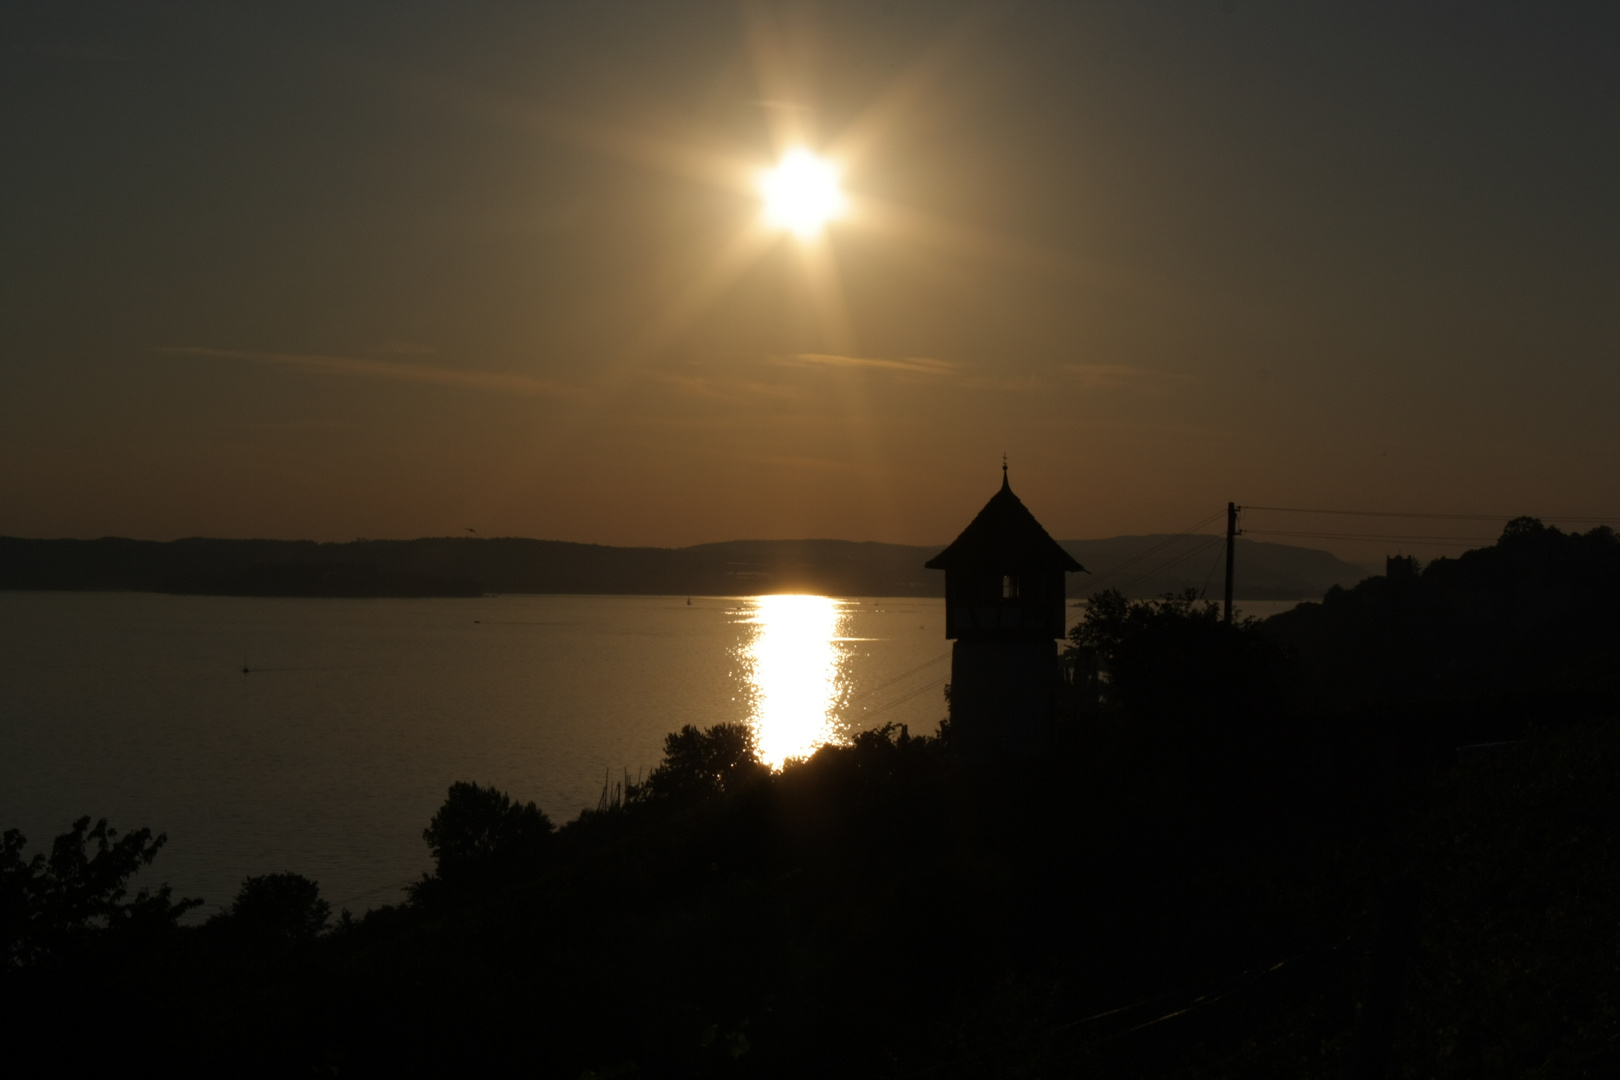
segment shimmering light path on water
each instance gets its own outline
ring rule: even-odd
[[[838,738],[838,709],[849,692],[849,652],[839,636],[846,619],[844,602],[823,596],[777,595],[745,600],[746,622],[755,629],[752,637],[741,649],[741,658],[747,671],[752,699],[749,721],[754,726],[762,759],[779,769],[787,758],[808,756],[819,746]]]
[[[560,824],[596,802],[605,778],[655,766],[666,734],[690,723],[753,722],[773,763],[888,720],[931,732],[944,710],[939,684],[948,671],[940,601],[863,599],[652,597],[508,596],[461,600],[323,600],[0,592],[0,828],[20,827],[36,852],[79,815],[108,816],[117,828],[149,826],[170,836],[153,877],[213,906],[227,903],[244,876],[289,870],[315,878],[334,907],[364,908],[399,899],[401,886],[430,866],[421,833],[453,780],[475,780],[537,803]]]

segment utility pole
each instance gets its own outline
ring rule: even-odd
[[[1227,508],[1227,526],[1226,537],[1224,599],[1223,620],[1228,626],[1233,621],[1234,554],[1238,507],[1230,501]]]

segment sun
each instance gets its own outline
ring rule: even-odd
[[[803,239],[813,238],[829,222],[839,217],[845,209],[845,197],[840,189],[838,171],[834,165],[801,147],[786,152],[776,167],[761,174],[758,184],[764,203],[764,218],[770,224],[792,231]]]

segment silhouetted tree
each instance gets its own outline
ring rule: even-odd
[[[526,877],[543,864],[553,845],[554,824],[533,802],[519,804],[497,789],[468,782],[452,783],[445,801],[423,834],[435,859],[435,873],[412,886],[412,897],[428,901],[447,893],[484,892]]]
[[[1196,591],[1190,589],[1181,594],[1169,594],[1157,600],[1130,601],[1115,589],[1093,595],[1083,620],[1069,632],[1072,651],[1092,651],[1105,662],[1109,674],[1107,697],[1138,721],[1160,723],[1222,718],[1231,722],[1276,704],[1291,682],[1291,663],[1285,651],[1261,632],[1258,620],[1244,619],[1230,625],[1222,622],[1219,606],[1210,601],[1201,602]],[[1234,734],[1227,731],[1211,733],[1219,737]]]
[[[754,731],[745,724],[728,723],[701,730],[691,724],[666,736],[664,759],[642,783],[634,785],[627,791],[626,801],[633,804],[650,802],[687,803],[738,790],[770,773],[769,767],[759,761]]]
[[[82,817],[54,841],[49,855],[23,856],[26,839],[18,830],[7,830],[0,845],[0,962],[12,969],[80,953],[107,938],[172,928],[186,911],[200,904],[201,900],[171,900],[171,890],[166,883],[153,892],[143,889],[126,902],[128,879],[153,861],[167,839],[144,828],[121,836],[101,818],[92,828],[89,817]]]
[[[246,878],[229,911],[211,919],[209,924],[223,927],[244,943],[271,948],[297,947],[311,942],[326,929],[331,913],[330,903],[321,898],[317,882],[293,873],[280,873]]]

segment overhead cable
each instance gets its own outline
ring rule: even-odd
[[[1250,535],[1278,536],[1296,538],[1309,538],[1351,541],[1456,544],[1494,544],[1498,538],[1492,537],[1351,533],[1303,531],[1264,530],[1250,529],[1245,532]]]
[[[1172,535],[1093,578],[1087,585],[1093,589],[1102,582],[1124,571],[1139,562],[1150,557],[1169,545],[1185,537],[1222,516],[1227,511],[1223,509],[1216,512],[1186,528],[1179,533]]]
[[[917,666],[876,685],[865,689],[850,698],[848,704],[865,699],[873,694],[908,678],[951,657],[951,652],[947,651]]]
[[[906,702],[936,687],[944,685],[948,681],[948,677],[943,677],[934,680],[906,694],[864,714],[858,719],[867,720],[888,710]]]
[[[1211,536],[1184,553],[1145,572],[1138,575],[1126,584],[1120,587],[1120,592],[1125,592],[1146,580],[1206,551],[1213,546],[1224,542],[1224,536]]]
[[[1524,515],[1504,514],[1466,514],[1369,511],[1297,508],[1244,505],[1241,509],[1248,511],[1261,511],[1348,516],[1401,518],[1427,520],[1508,521]],[[1545,515],[1541,520],[1583,524],[1600,524],[1620,521],[1620,515],[1604,517]]]

